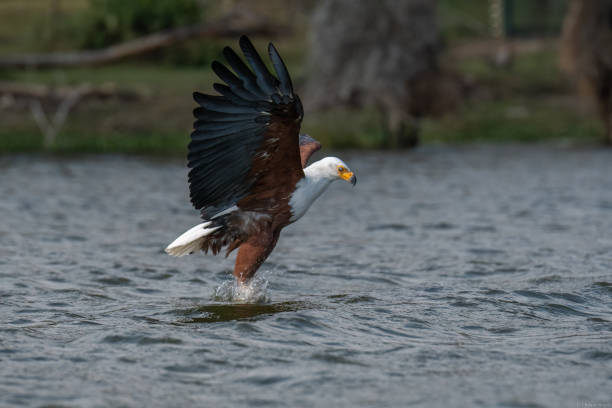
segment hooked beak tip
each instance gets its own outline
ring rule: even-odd
[[[355,186],[357,181],[356,177],[354,174],[349,180],[352,185]]]

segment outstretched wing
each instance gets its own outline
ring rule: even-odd
[[[215,96],[194,92],[194,99],[200,106],[194,110],[195,122],[188,153],[190,196],[195,208],[201,210],[202,217],[207,219],[235,205],[244,210],[263,211],[272,209],[283,192],[294,187],[295,183],[303,176],[298,139],[300,125],[303,115],[303,109],[298,96],[294,94],[291,80],[285,65],[277,51],[270,42],[268,52],[277,77],[270,73],[253,45],[246,36],[241,36],[239,44],[249,66],[228,46],[222,51],[232,71],[217,61],[213,62],[212,69],[225,84],[214,83],[214,89],[221,95]]]
[[[301,162],[302,167],[305,168],[308,161],[312,154],[319,150],[321,148],[321,144],[315,139],[306,134],[299,134],[299,146]]]

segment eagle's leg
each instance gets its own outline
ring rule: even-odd
[[[263,262],[264,262],[276,245],[280,231],[276,232],[267,230],[251,236],[239,247],[234,270],[234,275],[239,283],[247,283],[254,275]]]

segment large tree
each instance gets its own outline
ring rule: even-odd
[[[439,35],[436,19],[436,0],[389,0],[367,1],[343,0],[321,0],[313,14],[311,59],[311,76],[307,87],[306,100],[312,107],[317,108],[340,104],[354,106],[375,106],[383,113],[389,135],[388,144],[392,147],[412,147],[418,143],[418,129],[416,119],[431,110],[433,94],[427,85],[435,83],[437,75],[437,56],[439,49]]]
[[[582,90],[592,98],[606,127],[606,141],[612,145],[612,0],[572,0],[565,19],[563,31],[562,66],[568,71],[575,76]]]

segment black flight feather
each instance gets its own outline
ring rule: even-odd
[[[293,96],[293,88],[291,80],[289,74],[285,65],[283,61],[278,52],[272,43],[269,43],[268,48],[268,52],[271,60],[273,64],[275,70],[280,81],[280,89],[284,97],[288,99]]]
[[[239,43],[241,48],[246,58],[256,75],[256,80],[261,89],[269,95],[277,92],[277,87],[276,87],[278,80],[271,75],[263,61],[250,41],[246,36],[241,36]]]
[[[212,86],[218,93],[224,96],[236,105],[257,107],[257,103],[255,99],[248,99],[242,96],[242,88],[230,88],[229,86],[217,83]]]
[[[243,98],[247,100],[254,101],[259,99],[257,95],[244,88],[242,80],[234,75],[230,70],[223,65],[217,61],[212,62],[212,70],[217,74],[220,79],[226,83],[231,86],[234,91]]]
[[[196,119],[205,121],[214,122],[224,122],[231,121],[242,120],[253,117],[252,113],[244,114],[239,114],[223,113],[212,111],[202,107],[198,107],[193,110],[193,114]]]
[[[229,47],[224,47],[223,53],[228,63],[241,80],[244,88],[262,99],[266,98],[266,93],[260,89],[255,76],[238,55]]]

